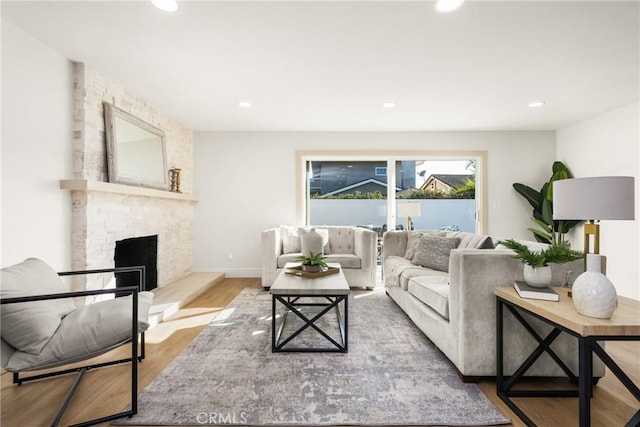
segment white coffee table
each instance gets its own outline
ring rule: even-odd
[[[348,297],[350,289],[342,270],[335,274],[314,278],[308,278],[285,273],[286,269],[300,265],[297,263],[288,263],[272,285],[270,291],[272,298],[272,352],[348,352]],[[309,327],[313,328],[330,343],[332,347],[296,347],[287,345],[301,333]],[[335,340],[319,327],[316,323],[322,317],[331,312],[336,312],[341,343]],[[297,316],[304,322],[302,326],[287,336],[282,338],[282,333],[288,317],[291,313]],[[312,306],[323,307],[320,312],[309,318],[298,308]],[[277,309],[278,303],[285,307],[285,311],[278,322]],[[340,268],[340,264],[329,264],[329,267]],[[344,306],[341,312],[340,305]]]

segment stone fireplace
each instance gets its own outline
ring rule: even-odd
[[[113,267],[117,241],[151,235],[157,235],[157,285],[161,287],[190,273],[192,265],[193,219],[193,202],[198,199],[190,195],[192,190],[193,140],[192,132],[161,113],[146,101],[81,63],[74,63],[74,179],[62,181],[62,187],[72,191],[72,268],[77,270],[108,268]],[[105,130],[102,102],[107,102],[165,131],[168,168],[178,167],[182,169],[181,184],[183,194],[160,190],[107,183]],[[96,278],[86,282],[73,282],[74,290],[105,288],[112,278]]]

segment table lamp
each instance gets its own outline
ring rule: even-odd
[[[553,219],[558,220],[585,220],[589,221],[584,227],[584,247],[586,271],[576,278],[569,294],[573,299],[574,304],[578,312],[586,316],[608,319],[613,313],[617,304],[617,293],[613,284],[602,272],[602,257],[598,256],[600,250],[599,245],[600,235],[599,220],[633,220],[635,215],[634,208],[634,177],[592,177],[561,180],[553,182]],[[591,236],[594,238],[594,253],[589,253]]]
[[[397,213],[399,217],[407,217],[407,230],[413,230],[413,226],[412,217],[420,217],[421,213],[421,207],[420,203],[409,202],[405,203],[401,203],[397,205]]]
[[[594,247],[593,253],[598,254],[600,249],[599,244],[600,239],[599,220],[634,220],[634,178],[622,176],[609,176],[607,177],[594,177],[559,180],[553,182],[553,220],[585,220],[590,221],[584,225],[584,254],[590,253],[590,242],[593,235]]]

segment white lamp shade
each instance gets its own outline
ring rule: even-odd
[[[420,203],[414,203],[408,202],[410,203],[399,203],[397,206],[397,213],[399,217],[420,217],[421,213],[421,208]]]
[[[553,182],[553,218],[557,220],[631,220],[635,219],[634,206],[634,177],[614,176],[616,177],[596,177],[567,179]]]

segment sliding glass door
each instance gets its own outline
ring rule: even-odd
[[[474,232],[479,229],[478,207],[476,192],[478,158],[472,157],[448,160],[434,160],[426,157],[422,160],[396,158],[362,159],[345,157],[341,159],[337,154],[330,156],[309,156],[317,158],[300,159],[304,162],[305,177],[304,188],[304,216],[306,225],[349,225],[369,228],[381,234],[388,229],[418,229],[464,231]]]

